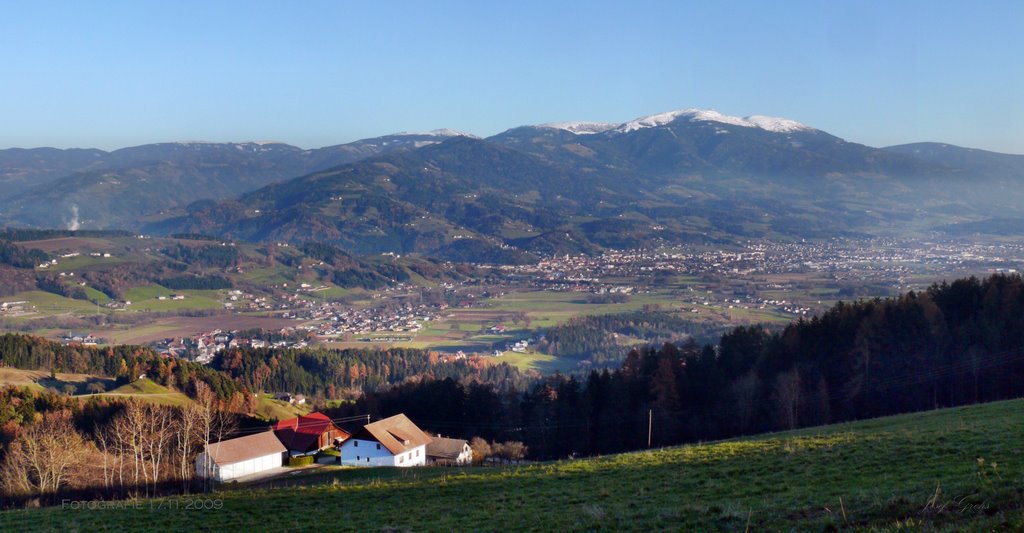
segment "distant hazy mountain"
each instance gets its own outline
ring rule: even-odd
[[[784,175],[791,177],[812,177],[838,173],[898,173],[905,176],[918,175],[937,170],[937,166],[914,158],[844,141],[827,133],[788,119],[758,116],[744,118],[727,116],[711,111],[688,109],[639,118],[622,124],[559,123],[520,127],[506,131],[488,139],[556,162],[618,168],[660,176],[676,177],[682,174],[729,175],[737,173]]]
[[[0,151],[0,200],[31,187],[51,181],[74,172],[100,165],[107,153],[100,150],[90,149],[73,149],[39,148],[29,149],[13,148]]]
[[[158,216],[199,200],[229,198],[268,184],[382,153],[425,146],[459,134],[448,129],[422,133],[404,133],[312,150],[304,150],[287,144],[265,142],[231,143],[182,142],[145,145],[108,152],[97,150],[18,149],[0,150],[0,222],[42,227],[61,227],[77,223],[86,228],[132,228],[148,216]]]
[[[688,242],[719,243],[751,238],[824,238],[842,235],[903,235],[909,232],[1006,230],[1024,216],[1023,157],[933,144],[910,145],[880,149],[849,142],[793,120],[760,116],[733,117],[706,110],[684,109],[619,123],[565,122],[517,127],[484,140],[449,130],[396,134],[311,151],[276,143],[205,144],[178,143],[141,146],[109,153],[96,151],[0,151],[0,162],[14,161],[1,179],[24,184],[34,179],[43,183],[0,202],[0,220],[38,226],[122,227],[153,232],[197,232],[253,240],[325,241],[358,253],[415,252],[447,258],[510,262],[550,253],[589,253],[605,248],[669,245]]]
[[[712,112],[687,110],[640,118],[623,124],[563,123],[518,127],[482,141],[463,137],[409,151],[381,155],[254,191],[235,201],[193,207],[189,215],[151,225],[149,230],[221,233],[237,238],[332,242],[357,252],[418,252],[454,259],[516,261],[536,254],[591,252],[605,248],[669,245],[685,242],[729,242],[750,237],[805,238],[926,231],[937,224],[982,217],[995,204],[975,202],[981,197],[967,170],[906,154],[858,145],[790,120],[765,117],[729,117]],[[1004,203],[1020,201],[1021,193],[1003,196]]]
[[[1024,205],[1020,191],[1024,181],[1024,155],[1006,154],[956,146],[942,143],[926,142],[894,146],[884,149],[889,152],[903,154],[951,168],[961,177],[958,181],[967,185],[967,190],[963,193],[984,210],[980,217],[970,217],[964,220],[937,226],[936,230],[955,235],[983,234],[1007,236],[1024,236]]]
[[[888,147],[883,149],[888,152],[902,154],[922,160],[943,165],[961,170],[971,174],[988,177],[1024,179],[1024,155],[1005,154],[970,148],[965,148],[948,144],[931,142],[923,142]]]
[[[432,253],[455,258],[499,257],[510,260],[523,255],[505,244],[506,238],[532,235],[564,225],[569,213],[600,212],[605,204],[620,204],[640,197],[611,172],[582,179],[578,170],[549,163],[530,155],[478,139],[459,137],[412,151],[394,152],[260,189],[232,201],[193,207],[187,215],[148,228],[165,231],[212,231],[242,239],[311,240],[335,243],[360,253],[391,251]]]

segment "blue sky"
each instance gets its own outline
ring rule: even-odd
[[[0,147],[119,147],[171,140],[277,140],[305,147],[318,147],[405,130],[415,131],[446,127],[487,136],[518,125],[567,120],[625,121],[639,116],[686,107],[710,108],[731,115],[761,114],[791,118],[850,140],[876,146],[928,140],[1024,154],[1024,2],[883,1],[743,2],[604,2],[600,1],[240,2],[29,2],[0,0]]]

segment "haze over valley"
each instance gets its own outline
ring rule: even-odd
[[[201,233],[251,241],[271,240],[327,242],[354,253],[418,253],[439,258],[506,263],[532,260],[545,254],[586,253],[604,249],[735,242],[753,238],[782,239],[1006,233],[1004,227],[1020,219],[1023,157],[935,143],[922,143],[881,148],[852,143],[794,121],[760,116],[740,118],[703,110],[687,109],[640,118],[620,124],[562,123],[515,127],[485,140],[450,130],[399,134],[311,150],[278,143],[165,143],[105,152],[97,150],[11,149],[0,152],[5,188],[0,218],[12,226],[127,230],[146,234]]]

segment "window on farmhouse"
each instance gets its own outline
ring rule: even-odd
[[[358,442],[360,441],[356,440],[353,445],[354,447],[358,447]]]

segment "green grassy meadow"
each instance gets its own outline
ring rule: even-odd
[[[522,370],[536,370],[546,374],[558,371],[567,372],[577,369],[577,360],[566,358],[561,358],[551,355],[533,351],[526,352],[520,352],[506,351],[500,358],[496,358],[496,361],[510,364]]]
[[[258,395],[257,406],[254,415],[265,420],[284,420],[309,413],[308,406],[296,406],[280,400],[273,399],[272,395],[267,393],[261,393]]]
[[[221,304],[218,300],[220,293],[215,290],[186,290],[174,291],[158,285],[147,285],[132,288],[125,293],[125,299],[132,302],[132,309],[136,311],[142,310],[155,312],[188,309],[215,309],[220,308]],[[184,295],[186,299],[178,300],[170,299],[171,294],[179,294]],[[168,299],[159,300],[161,296]]]
[[[113,398],[134,398],[161,405],[183,406],[193,402],[184,393],[167,388],[147,378],[134,381],[98,395]]]
[[[473,468],[361,469],[334,467],[308,469],[258,487],[232,486],[207,496],[221,508],[185,510],[191,498],[140,500],[127,509],[63,509],[57,507],[0,512],[0,530],[21,531],[168,531],[303,531],[329,527],[342,530],[408,531],[555,531],[624,530],[823,531],[842,530],[905,531],[1022,530],[1024,520],[1024,399],[716,442],[596,458],[514,466]]]
[[[29,305],[34,306],[37,312],[48,315],[75,314],[95,314],[97,310],[96,304],[86,301],[73,299],[47,292],[37,290],[18,293],[4,298],[5,301],[27,301]]]

